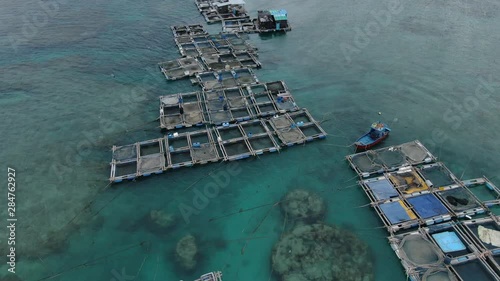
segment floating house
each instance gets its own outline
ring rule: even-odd
[[[256,20],[256,26],[259,32],[287,31],[292,30],[288,23],[287,14],[286,10],[267,10],[265,11],[258,11],[258,16]]]
[[[227,0],[229,1],[215,2],[213,4],[217,11],[220,15],[229,15],[223,18],[231,18],[248,17],[244,8],[245,1],[241,0]]]

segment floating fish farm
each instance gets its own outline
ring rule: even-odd
[[[380,218],[390,235],[388,239],[392,248],[400,260],[410,280],[416,281],[449,280],[475,281],[480,280],[500,280],[500,218],[492,213],[490,208],[500,205],[500,191],[487,177],[465,180],[459,179],[442,163],[437,160],[419,141],[415,140],[404,144],[368,151],[347,156],[347,161],[360,178],[359,184],[370,200],[370,204]]]
[[[214,162],[239,160],[267,153],[280,152],[283,148],[305,143],[318,139],[324,139],[327,134],[307,110],[298,106],[289,88],[284,81],[260,82],[252,69],[260,68],[257,49],[246,41],[240,34],[224,32],[217,34],[208,34],[201,24],[171,26],[175,42],[182,57],[178,59],[159,63],[159,68],[167,80],[191,79],[192,84],[199,87],[198,91],[159,96],[159,127],[166,132],[163,137],[120,146],[112,146],[110,182],[115,183],[162,173],[169,170]],[[216,1],[197,2],[198,7],[222,7]],[[224,20],[232,17],[217,8],[216,16]],[[212,12],[203,8],[207,22],[214,21],[209,16]]]
[[[291,27],[288,22],[288,18],[286,10],[262,10],[257,12],[257,18],[251,19],[244,7],[245,2],[242,0],[195,0],[195,4],[208,24],[221,22],[222,26],[223,32],[244,33],[266,33],[280,31],[284,32],[291,31]]]

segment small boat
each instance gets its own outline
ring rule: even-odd
[[[387,138],[391,130],[386,124],[380,122],[376,122],[371,125],[370,131],[365,134],[359,138],[355,141],[356,150],[366,150],[371,148],[382,141]]]

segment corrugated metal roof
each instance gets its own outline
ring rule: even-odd
[[[282,9],[283,10],[269,10],[269,12],[275,19],[276,20],[287,20],[287,11]]]
[[[245,4],[244,0],[229,0],[226,2],[214,2],[213,5],[220,7],[228,5],[243,5]]]

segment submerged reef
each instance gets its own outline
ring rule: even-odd
[[[374,279],[371,260],[368,247],[352,233],[337,227],[319,223],[310,225],[300,225],[295,228],[289,233],[284,235],[274,247],[272,254],[272,266],[274,271],[281,276],[283,281],[333,280],[331,281],[370,281]]]
[[[281,208],[288,218],[293,221],[299,221],[307,223],[312,223],[317,221],[323,218],[325,214],[326,210],[326,206],[324,200],[320,196],[313,192],[303,189],[296,189],[288,192],[281,201]]]
[[[192,235],[188,234],[181,239],[177,244],[176,249],[176,259],[180,267],[187,271],[190,271],[194,269],[197,263],[197,259],[198,249],[195,237]]]
[[[174,215],[165,212],[161,210],[152,210],[149,215],[149,221],[155,225],[155,226],[160,228],[165,229],[172,227],[175,223],[176,219]]]

